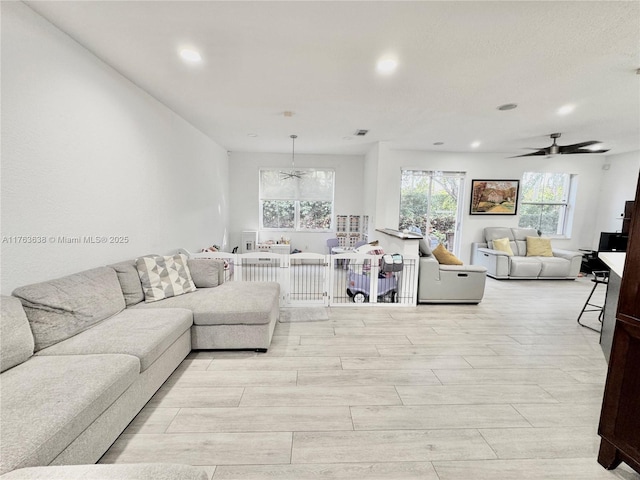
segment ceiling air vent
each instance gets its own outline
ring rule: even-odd
[[[368,132],[368,130],[364,129],[358,129],[360,130],[355,130],[357,131],[353,134],[356,136],[365,136]]]

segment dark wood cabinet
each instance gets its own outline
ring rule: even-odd
[[[598,459],[599,463],[609,470],[615,468],[623,461],[640,473],[640,211],[640,179],[635,202],[628,202],[629,207],[625,209],[625,217],[630,218],[629,227],[629,239],[616,316],[616,320],[599,428],[601,443]]]

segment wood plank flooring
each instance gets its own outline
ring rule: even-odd
[[[576,319],[592,285],[587,277],[572,281],[487,281],[485,299],[478,305],[423,305],[413,308],[331,308],[329,322],[279,323],[268,353],[193,351],[102,458],[101,463],[150,462],[177,462],[203,466],[213,480],[308,480],[312,479],[433,480],[640,480],[640,476],[625,466],[609,472],[596,463],[599,438],[596,433],[607,365],[598,344],[599,334],[577,326]],[[596,314],[587,314],[589,323],[597,325]]]

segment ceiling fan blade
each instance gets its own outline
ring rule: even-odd
[[[509,157],[507,158],[515,158],[533,156],[542,156],[547,155],[547,153],[545,149],[543,149],[532,153],[520,155]]]
[[[579,149],[589,146],[601,143],[600,141],[586,141],[588,142],[583,142],[575,144],[560,146],[560,153],[571,153]]]
[[[570,152],[564,152],[564,154],[588,154],[601,153],[605,153],[609,151],[609,149],[594,150],[588,149],[580,149]]]

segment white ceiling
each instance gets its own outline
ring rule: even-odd
[[[562,132],[561,145],[591,140],[602,141],[611,154],[640,150],[640,33],[640,1],[412,1],[282,1],[139,1],[26,1],[29,6],[230,151],[289,152],[291,145],[290,134],[298,134],[297,153],[358,154],[366,152],[375,141],[389,141],[394,148],[427,150],[501,152],[506,156],[528,153],[523,147],[545,147],[551,144],[548,134]],[[375,62],[385,53],[396,56],[400,64],[395,74],[383,77],[375,72]],[[183,46],[196,47],[204,57],[201,65],[187,65],[176,53]],[[556,109],[566,104],[576,105],[573,114],[559,116]],[[515,102],[519,108],[504,112],[496,110],[500,104]],[[370,129],[367,137],[352,138],[356,129]],[[481,141],[479,149],[469,148],[472,141]],[[284,117],[283,111],[294,111],[293,117]]]

